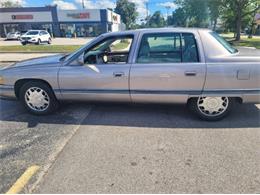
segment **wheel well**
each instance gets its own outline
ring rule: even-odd
[[[17,81],[16,80],[14,87],[15,94],[18,99],[19,99],[19,93],[21,88],[24,84],[28,82],[33,81],[41,82],[46,84],[51,88],[49,89],[53,90],[51,86],[47,81],[40,79],[21,79]]]

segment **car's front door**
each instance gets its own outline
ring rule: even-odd
[[[78,59],[62,67],[59,72],[59,79],[60,91],[63,99],[87,100],[100,101],[104,100],[107,101],[130,101],[129,86],[129,75],[130,65],[128,62],[128,58],[133,40],[134,36],[130,36],[110,37],[105,39],[94,45],[94,46],[82,53],[81,57],[84,64],[79,64]]]
[[[198,47],[197,40],[199,36],[191,33],[157,32],[159,33],[145,33],[140,37],[139,46],[135,54],[135,60],[134,60],[131,68],[130,89],[131,97],[134,102],[163,102],[168,103],[177,102],[182,103],[186,102],[189,97],[201,93],[205,79],[206,67],[203,57],[199,55],[203,52],[201,47]]]

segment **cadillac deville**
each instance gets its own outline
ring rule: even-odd
[[[66,55],[57,55],[49,57],[37,58],[19,62],[8,67],[3,68],[0,72],[0,96],[7,98],[15,98],[20,100],[29,112],[40,115],[51,113],[57,109],[60,101],[69,100],[100,101],[129,102],[158,103],[184,103],[201,118],[205,120],[219,120],[226,116],[236,102],[243,103],[260,103],[260,56],[245,56],[240,53],[216,33],[210,30],[202,29],[174,28],[165,28],[163,29],[147,29],[103,34],[73,53]]]

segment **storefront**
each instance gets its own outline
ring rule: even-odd
[[[56,37],[87,37],[96,36],[102,33],[122,30],[121,20],[119,15],[112,11],[105,9],[95,9],[73,10],[57,10],[57,6],[49,6],[45,7],[36,7],[14,8],[0,8],[0,33],[1,37],[5,37],[7,33],[12,32],[18,31],[22,33],[32,29],[42,30],[46,30],[52,35]]]

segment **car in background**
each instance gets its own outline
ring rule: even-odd
[[[6,40],[19,40],[20,36],[21,36],[21,33],[19,32],[9,32],[6,37]]]
[[[43,30],[29,30],[29,31],[20,37],[20,41],[22,45],[30,44],[34,44],[38,45],[42,43],[46,43],[51,44],[51,37],[49,33],[47,31]]]

